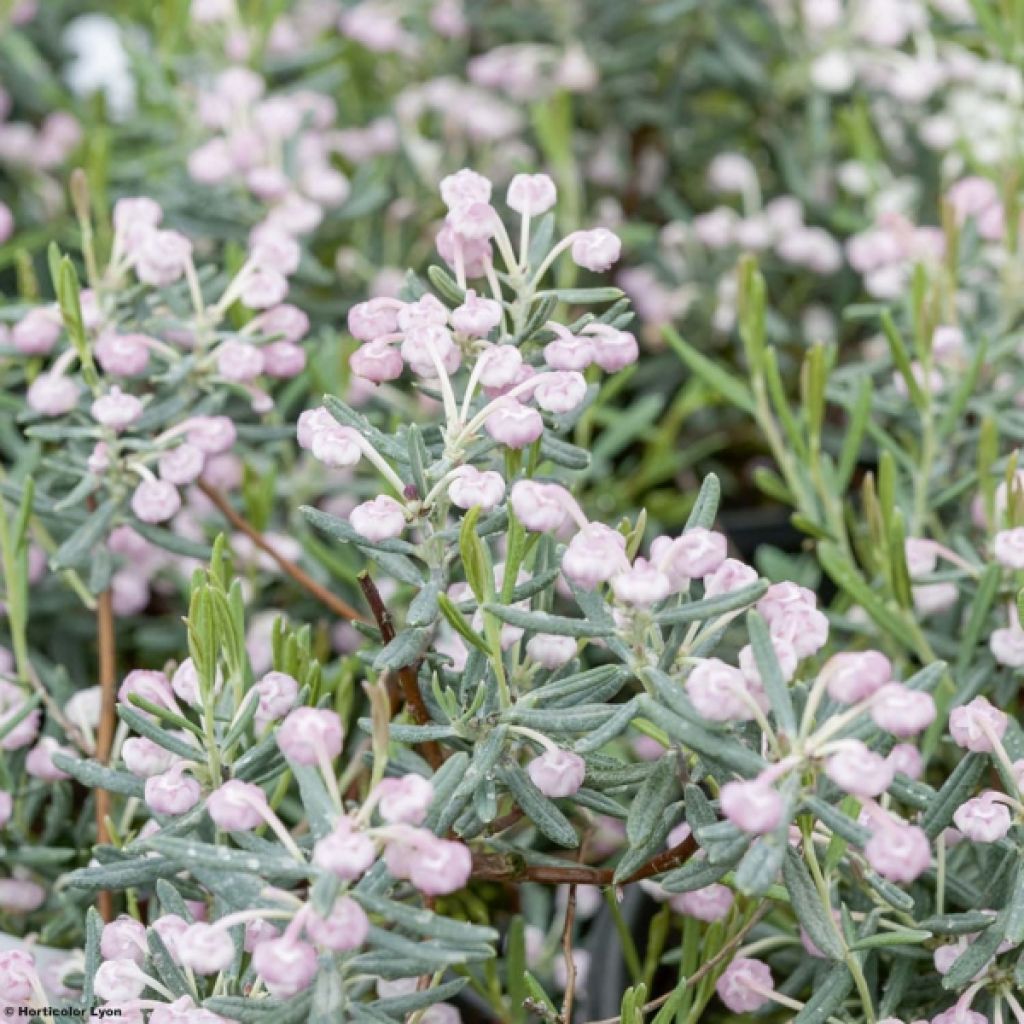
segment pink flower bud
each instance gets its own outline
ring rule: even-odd
[[[446,895],[459,890],[467,885],[472,869],[472,859],[469,848],[462,843],[437,838],[427,833],[421,833],[422,837],[416,848],[416,854],[410,868],[409,879],[416,888],[426,895]]]
[[[474,467],[467,465],[459,468],[448,487],[449,498],[458,507],[464,509],[478,507],[485,511],[492,509],[501,503],[505,493],[505,482],[501,475],[494,471],[479,471]]]
[[[398,303],[399,307],[397,314],[397,327],[404,332],[430,326],[439,327],[445,327],[448,321],[449,315],[448,309],[434,295],[427,293],[414,302],[404,304]]]
[[[528,530],[535,532],[556,532],[563,526],[569,515],[568,509],[574,501],[568,492],[558,484],[547,484],[525,479],[514,483],[510,493],[510,503],[516,516]]]
[[[188,422],[188,429],[186,435],[188,442],[198,448],[207,455],[219,454],[228,451],[235,443],[237,432],[233,422],[227,416],[200,416],[191,418]]]
[[[259,731],[268,723],[282,718],[293,708],[299,691],[299,684],[291,675],[277,671],[271,671],[256,683],[254,688],[259,695],[256,716]]]
[[[989,1024],[989,1019],[983,1013],[964,1008],[958,1003],[932,1018],[931,1024]],[[925,1022],[915,1022],[915,1024],[925,1024]]]
[[[744,1014],[753,1012],[760,1009],[771,1001],[769,996],[763,994],[765,990],[774,991],[774,982],[769,966],[762,961],[739,956],[731,961],[716,984],[716,992],[728,1009],[735,1013]]]
[[[22,878],[5,878],[0,880],[0,909],[11,914],[27,914],[40,908],[46,901],[47,894],[43,886],[33,881]]]
[[[299,375],[306,366],[306,353],[300,346],[286,341],[278,341],[266,345],[262,350],[264,362],[263,371],[266,376],[276,379],[290,379]]]
[[[574,263],[583,268],[595,272],[605,272],[619,259],[621,252],[621,241],[615,234],[604,228],[598,228],[588,231],[580,231],[576,233],[571,246],[571,255]]]
[[[350,357],[350,365],[353,373],[374,383],[382,383],[399,378],[404,370],[404,364],[401,353],[390,345],[383,343],[369,343],[356,350]]]
[[[914,606],[919,615],[925,616],[942,613],[955,605],[959,596],[959,590],[956,584],[949,582],[942,582],[932,584],[913,586],[913,594]]]
[[[864,853],[871,867],[883,877],[895,883],[907,883],[915,881],[931,864],[931,852],[928,838],[922,829],[886,818],[883,824],[873,832],[872,836],[865,846]]]
[[[231,832],[249,831],[264,823],[264,814],[268,806],[266,795],[259,786],[236,779],[232,779],[224,783],[208,796],[206,806],[207,812],[219,829]]]
[[[676,912],[695,919],[710,923],[720,920],[727,915],[734,902],[732,891],[724,885],[714,884],[702,888],[673,896],[669,900],[669,904]]]
[[[102,335],[94,345],[94,354],[102,369],[108,374],[114,376],[130,376],[142,373],[148,365],[149,359],[148,337],[138,334],[118,334],[109,332]]]
[[[206,461],[206,457],[201,449],[186,441],[161,455],[157,466],[160,478],[175,486],[184,486],[195,481],[202,474]]]
[[[381,781],[376,788],[379,813],[385,822],[418,825],[422,823],[428,812],[434,793],[432,784],[421,776],[412,773],[399,778],[387,778]]]
[[[446,222],[459,237],[468,241],[481,241],[489,239],[497,232],[499,221],[497,213],[488,202],[473,201],[453,208],[446,217]]]
[[[102,425],[119,432],[134,424],[141,418],[143,411],[143,404],[137,397],[122,392],[116,385],[110,391],[93,402],[91,408],[92,417]]]
[[[288,281],[283,274],[271,269],[258,269],[249,273],[241,289],[240,302],[252,309],[268,309],[282,303],[288,292]]]
[[[591,591],[598,584],[607,581],[620,572],[629,568],[625,553],[625,537],[617,531],[598,523],[591,523],[584,527],[572,538],[563,555],[561,568],[565,576],[581,588]]]
[[[331,424],[314,430],[311,437],[310,450],[316,459],[333,468],[346,468],[355,465],[360,459],[362,452],[357,432],[353,428],[343,427],[332,420]],[[302,430],[301,416],[299,426]]]
[[[482,338],[501,323],[502,315],[502,306],[496,300],[478,297],[471,288],[466,293],[464,303],[451,312],[451,322],[454,329],[459,332],[470,336]]]
[[[340,717],[333,711],[305,707],[292,710],[278,729],[276,736],[277,744],[286,757],[301,765],[316,765],[318,761],[318,752],[322,751],[330,761],[340,754],[343,743],[343,729]]]
[[[488,416],[485,425],[487,433],[498,442],[510,448],[516,449],[526,447],[541,437],[544,429],[543,420],[538,412],[510,399],[505,401]]]
[[[49,373],[42,373],[29,386],[26,396],[26,402],[31,410],[44,416],[59,416],[71,411],[77,405],[79,390],[77,384],[71,379]]]
[[[594,361],[604,372],[613,373],[635,363],[639,357],[639,347],[635,336],[628,332],[622,331],[605,324],[595,323],[584,328],[582,332],[590,337],[594,355]]]
[[[1014,668],[1024,667],[1024,629],[1016,622],[1009,627],[993,630],[989,638],[989,646],[994,658],[999,664]]]
[[[53,754],[59,753],[75,758],[76,754],[72,749],[60,745],[54,737],[43,736],[28,754],[25,763],[25,771],[31,776],[49,782],[70,779],[70,775],[58,767],[53,761]]]
[[[254,345],[243,342],[230,340],[225,342],[218,348],[216,353],[217,373],[226,380],[243,382],[253,380],[263,372],[264,358],[262,351]]]
[[[284,341],[294,344],[302,340],[309,333],[310,323],[307,314],[297,307],[287,303],[282,303],[262,313],[256,320],[256,324],[262,333],[269,338],[279,337]]]
[[[709,658],[700,662],[691,672],[683,686],[687,695],[697,712],[710,721],[745,721],[754,718],[754,711],[749,700],[744,699],[744,695],[750,692],[747,676],[740,670],[729,665],[717,658]]]
[[[400,537],[406,526],[405,508],[401,503],[386,495],[381,495],[355,507],[349,515],[349,522],[355,531],[370,541],[378,541]]]
[[[40,307],[29,310],[14,326],[11,332],[11,343],[16,350],[25,355],[45,355],[51,352],[60,337],[62,322],[59,312],[52,307]]]
[[[871,717],[879,727],[901,738],[918,734],[929,726],[934,719],[937,712],[934,700],[929,693],[911,690],[899,683],[894,682],[883,685],[874,695],[870,710]]]
[[[539,375],[538,382],[533,391],[534,398],[539,406],[546,411],[555,414],[565,414],[577,409],[587,396],[587,384],[582,374],[575,372],[551,372]]]
[[[369,920],[361,907],[351,897],[341,896],[336,900],[327,917],[322,917],[311,909],[305,920],[305,931],[309,938],[318,945],[336,952],[342,952],[357,949],[365,942],[369,929]]]
[[[132,511],[140,521],[151,524],[160,523],[170,519],[178,512],[181,506],[181,500],[178,490],[166,480],[143,480],[138,486],[133,494],[131,502]]]
[[[251,954],[257,946],[262,943],[278,937],[281,933],[270,922],[260,919],[246,922],[243,947],[246,952]]]
[[[865,744],[857,740],[846,740],[841,750],[829,757],[826,766],[826,775],[846,793],[861,797],[875,797],[886,791],[892,783],[895,771],[891,763],[881,756],[869,750]]]
[[[101,933],[100,951],[104,960],[131,960],[140,966],[144,963],[148,950],[145,925],[127,915],[122,914],[113,921],[104,925]]]
[[[163,210],[157,202],[147,197],[120,198],[114,205],[113,220],[115,230],[122,239],[127,252],[131,252],[141,238],[162,221]]]
[[[438,377],[438,372],[436,358],[448,373],[453,373],[460,366],[461,354],[450,333],[445,326],[430,323],[420,323],[407,328],[401,347],[401,355],[412,371],[419,376],[430,379]]]
[[[145,801],[149,808],[157,814],[178,816],[187,812],[199,802],[202,788],[194,778],[184,776],[185,765],[179,761],[163,774],[150,777],[145,783]]]
[[[995,793],[987,792],[975,798],[968,800],[955,811],[953,817],[954,824],[967,838],[976,842],[991,843],[1005,838],[1012,824],[1010,809],[1004,804],[994,799]]]
[[[14,1004],[27,1003],[33,999],[37,987],[42,988],[36,968],[34,956],[25,950],[16,948],[0,951],[0,989],[3,993],[3,999],[11,1006],[8,1015],[14,1014]]]
[[[398,300],[381,297],[357,304],[350,309],[348,316],[348,328],[353,337],[361,341],[370,342],[382,336],[395,333],[398,329],[398,312],[402,305]]]
[[[515,175],[509,183],[506,198],[507,205],[513,210],[523,216],[533,217],[545,213],[554,206],[557,198],[557,190],[554,182],[547,174],[527,174],[521,173]]]
[[[235,167],[231,152],[226,140],[216,136],[193,150],[187,157],[186,168],[191,179],[202,185],[215,185],[227,181],[234,175]]]
[[[488,238],[466,238],[458,234],[449,223],[445,223],[437,235],[435,241],[437,252],[450,267],[456,267],[460,260],[467,278],[483,277],[492,259],[491,243]]]
[[[488,202],[491,196],[492,184],[487,178],[468,168],[464,168],[442,179],[440,183],[440,192],[443,200],[449,209],[475,202]]]
[[[304,942],[284,937],[260,943],[252,953],[252,966],[263,980],[269,992],[276,998],[288,998],[309,987],[317,973],[317,955],[314,947]]]
[[[145,976],[133,959],[114,959],[103,962],[98,968],[94,977],[94,993],[102,999],[109,1001],[128,1001],[138,998],[147,986]]]
[[[829,659],[820,671],[819,680],[824,677],[829,695],[838,702],[852,704],[866,699],[891,680],[892,665],[884,655],[876,651],[860,652],[842,652]]]
[[[563,329],[556,339],[545,346],[543,352],[545,362],[553,371],[581,371],[593,363],[595,354],[594,345],[590,339],[573,335]]]
[[[917,748],[910,744],[897,744],[890,752],[888,759],[893,768],[894,772],[902,773],[912,779],[919,779],[923,773],[923,759]]]
[[[298,269],[301,257],[301,248],[297,241],[290,235],[269,225],[261,225],[253,230],[250,236],[250,257],[262,271],[269,271],[277,278],[289,276]],[[275,286],[279,288],[281,283],[277,282]],[[287,290],[287,281],[283,286]],[[263,305],[259,308],[269,308]]]
[[[171,285],[181,277],[192,255],[192,245],[188,238],[176,231],[153,229],[142,236],[135,252],[136,259],[135,270],[140,281],[156,287]]]
[[[118,700],[122,703],[135,707],[130,701],[131,695],[137,695],[158,706],[177,712],[178,708],[169,681],[163,672],[144,670],[133,670],[126,675],[118,691]],[[140,711],[140,713],[152,717],[148,712]]]
[[[558,668],[572,660],[577,652],[577,642],[573,637],[547,634],[536,634],[526,643],[526,651],[529,657],[543,667],[550,670]]]
[[[96,444],[87,459],[87,467],[89,472],[95,475],[100,475],[106,472],[110,467],[110,452],[109,447],[106,443],[101,441]]]
[[[482,385],[490,389],[505,389],[515,382],[523,366],[523,358],[517,347],[510,345],[490,345],[478,358],[478,364],[481,368],[479,378]]]
[[[165,914],[153,921],[152,926],[163,942],[174,961],[180,964],[180,958],[178,952],[178,942],[181,936],[189,926],[189,922],[180,916],[173,914]]]
[[[0,202],[0,245],[5,244],[13,235],[15,227],[15,222],[13,214],[6,203]]]
[[[770,784],[757,780],[744,781],[732,781],[723,786],[720,793],[721,809],[726,818],[743,831],[752,834],[763,834],[775,831],[782,823],[784,808],[782,797]]]
[[[952,738],[957,745],[974,752],[989,753],[994,749],[992,737],[1001,740],[1008,726],[1008,716],[996,708],[984,696],[978,696],[966,705],[954,709],[949,715],[949,727]]]
[[[938,557],[937,546],[934,541],[923,538],[907,538],[905,542],[905,556],[909,573],[912,578],[918,578],[934,572],[937,565]]]
[[[0,750],[14,750],[19,749],[33,742],[38,734],[41,716],[39,710],[31,712],[12,728],[7,730],[0,742]],[[0,730],[4,730],[8,722],[20,714],[26,702],[26,694],[15,684],[0,679]]]
[[[198,922],[189,926],[178,938],[176,946],[178,956],[182,965],[201,975],[215,974],[227,969],[234,959],[235,953],[234,943],[228,931],[203,922]]]
[[[699,578],[714,572],[725,559],[727,548],[725,537],[721,534],[701,527],[688,528],[679,538],[658,537],[652,542],[650,550],[652,562],[668,575],[674,589],[683,589],[691,579]]]
[[[526,771],[536,787],[546,796],[553,798],[567,797],[576,793],[583,784],[586,770],[586,764],[583,758],[570,751],[559,748],[547,751],[529,762]]]
[[[333,831],[315,843],[312,858],[314,864],[335,875],[344,881],[354,881],[361,877],[372,865],[376,859],[376,849],[373,842],[365,835],[354,830],[352,819],[343,816],[338,822]]]
[[[145,737],[130,737],[124,741],[121,750],[121,756],[127,769],[136,776],[147,778],[165,773],[179,758],[172,753]]]
[[[3,828],[10,821],[13,814],[13,798],[11,793],[5,790],[0,790],[0,828]]]
[[[671,592],[671,585],[668,576],[642,558],[637,558],[633,566],[628,570],[618,574],[612,580],[612,589],[617,600],[623,603],[637,607],[648,607],[665,599]]]

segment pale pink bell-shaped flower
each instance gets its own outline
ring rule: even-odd
[[[280,336],[282,340],[294,344],[302,340],[309,333],[310,323],[307,314],[297,307],[288,303],[282,303],[262,313],[255,321],[261,332],[269,338]]]
[[[561,798],[571,796],[579,790],[583,783],[586,771],[586,762],[579,755],[567,750],[556,748],[545,752],[527,763],[527,773],[534,784],[541,793],[550,798]]]
[[[285,756],[299,764],[308,765],[317,765],[320,751],[331,761],[341,753],[344,735],[341,720],[334,711],[304,707],[291,711],[278,729],[276,736],[277,744]]]
[[[153,229],[142,237],[136,253],[135,271],[141,282],[158,287],[171,285],[181,277],[192,255],[192,245],[188,238],[176,231]]]
[[[487,241],[497,232],[500,221],[496,211],[488,202],[473,201],[453,208],[448,214],[446,222],[460,239],[471,241]]]
[[[572,538],[563,555],[561,568],[566,577],[585,590],[591,590],[599,583],[605,582],[629,567],[625,552],[625,537],[617,531],[601,523],[588,523]]]
[[[207,798],[206,808],[209,815],[218,828],[231,832],[248,831],[263,824],[268,803],[265,792],[258,786],[235,778],[224,783],[212,792]]]
[[[492,509],[501,503],[505,492],[505,483],[502,475],[494,471],[479,471],[474,467],[467,465],[459,468],[448,487],[449,498],[458,507],[464,509],[478,507],[485,511]]]
[[[58,753],[75,758],[75,752],[67,747],[61,746],[54,737],[44,736],[38,742],[34,748],[27,754],[24,767],[27,774],[33,777],[49,782],[70,779],[70,775],[58,767],[53,761],[53,754]]]
[[[132,960],[141,967],[148,953],[148,948],[145,925],[124,913],[113,921],[104,924],[100,939],[100,952],[104,960],[116,960],[123,959]]]
[[[512,177],[506,195],[506,202],[509,208],[523,216],[535,216],[545,213],[556,204],[557,192],[554,181],[547,175],[542,173],[534,174],[519,173]]]
[[[208,455],[218,454],[228,451],[233,445],[237,437],[237,431],[231,419],[225,415],[192,417],[189,421],[186,436],[187,440]]]
[[[174,754],[145,737],[129,737],[124,742],[121,749],[121,756],[126,768],[137,777],[147,778],[165,773],[179,758]]]
[[[15,727],[7,729],[0,743],[0,750],[16,750],[28,745],[34,741],[39,731],[41,715],[37,709],[25,716]],[[9,721],[21,713],[27,701],[27,696],[18,685],[0,679],[0,729],[4,728]]]
[[[1001,531],[997,533],[993,541],[993,552],[998,562],[1005,567],[1016,570],[1024,568],[1024,527],[1014,527],[1016,528]]]
[[[434,795],[434,790],[430,781],[414,773],[410,773],[398,778],[384,778],[375,789],[378,800],[378,810],[382,819],[391,824],[399,823],[415,825],[421,824],[425,818]]]
[[[118,691],[118,700],[133,707],[129,699],[133,694],[141,697],[153,704],[177,713],[178,709],[169,680],[163,672],[135,669],[126,674]],[[139,712],[148,715],[148,712]]]
[[[747,1014],[760,1009],[772,1000],[763,992],[774,990],[774,982],[769,966],[761,960],[744,957],[737,957],[731,961],[717,982],[715,988],[720,999],[732,1013]]]
[[[77,404],[79,392],[78,385],[71,379],[51,373],[43,373],[36,377],[26,392],[26,403],[31,410],[45,416],[59,416],[71,411]]]
[[[13,812],[13,798],[11,793],[5,790],[0,790],[0,830],[11,820]]]
[[[188,927],[179,937],[176,944],[176,950],[182,965],[201,975],[215,974],[230,967],[235,955],[234,943],[228,931],[203,922],[196,922]]]
[[[106,332],[96,342],[93,350],[96,359],[105,373],[114,376],[128,376],[140,374],[147,368],[149,357],[148,337],[138,334],[119,334],[112,332]]]
[[[1016,621],[1012,626],[993,630],[989,637],[989,647],[995,659],[999,664],[1014,668],[1024,667],[1024,631]]]
[[[572,637],[549,634],[534,634],[526,644],[526,652],[529,657],[546,669],[553,670],[569,662],[577,653],[577,641]]]
[[[584,401],[587,393],[586,379],[580,373],[572,371],[564,372],[551,372],[538,375],[538,382],[533,390],[534,399],[541,408],[548,412],[558,415],[562,415],[573,411]]]
[[[350,357],[350,365],[354,374],[375,383],[382,383],[399,378],[404,370],[404,361],[399,351],[390,345],[382,343],[369,343],[356,350]]]
[[[613,373],[635,363],[639,357],[639,347],[635,336],[631,333],[614,328],[609,325],[597,323],[589,325],[582,330],[590,339],[593,351],[593,362],[606,372]]]
[[[612,589],[619,602],[637,607],[648,607],[665,599],[672,591],[670,579],[655,566],[638,557],[631,568],[612,578]]]
[[[281,303],[288,293],[288,282],[286,277],[275,269],[259,268],[248,274],[241,289],[239,298],[242,303],[251,309],[269,309]]]
[[[684,683],[684,690],[697,711],[710,721],[722,722],[729,721],[745,721],[751,719],[754,713],[749,702],[743,699],[743,695],[748,691],[747,682],[742,672],[717,658],[706,658],[695,666]]]
[[[53,307],[40,307],[29,310],[11,329],[11,344],[19,353],[26,355],[46,355],[54,348],[61,334],[62,324],[60,314]]]
[[[582,371],[593,363],[595,356],[594,343],[588,338],[574,335],[563,329],[558,332],[558,337],[544,347],[543,354],[545,363],[553,370],[562,371]]]
[[[261,375],[264,368],[264,358],[262,350],[252,344],[234,340],[225,341],[217,350],[216,357],[217,373],[227,380],[239,382],[250,381]]]
[[[98,423],[115,431],[119,432],[134,424],[141,418],[143,411],[143,404],[136,396],[122,392],[116,385],[108,393],[97,398],[91,405],[91,414]]]
[[[187,812],[199,802],[201,794],[201,787],[195,779],[184,775],[185,764],[177,761],[165,773],[148,778],[145,785],[145,800],[148,807],[157,814],[178,816]]]
[[[442,198],[450,210],[474,202],[489,202],[493,186],[486,177],[468,168],[464,168],[442,179],[439,186]]]
[[[770,784],[757,780],[727,782],[720,792],[721,809],[726,818],[743,831],[752,834],[763,834],[774,831],[781,825],[784,808],[782,797]]]
[[[369,342],[386,335],[395,333],[398,329],[398,314],[403,305],[399,300],[381,297],[356,304],[350,310],[348,316],[348,327],[351,334],[360,341]]]
[[[353,466],[361,459],[362,451],[358,433],[352,428],[340,426],[332,420],[332,424],[315,431],[312,435],[310,451],[317,460],[333,468],[347,468]]]
[[[356,901],[347,896],[341,896],[334,903],[327,917],[322,917],[312,909],[305,919],[305,931],[309,938],[319,946],[335,952],[343,952],[356,949],[364,943],[368,934],[370,924],[366,914]]]
[[[180,963],[177,948],[177,944],[180,937],[189,926],[190,922],[175,914],[165,914],[153,921],[151,925],[163,942],[174,961]]]
[[[265,675],[253,686],[258,695],[258,704],[255,716],[258,732],[271,721],[275,721],[285,716],[293,707],[299,691],[299,684],[291,675],[278,671],[271,671]]]
[[[202,473],[207,460],[202,450],[187,441],[161,455],[157,464],[157,469],[161,479],[177,486],[184,486],[195,481]]]
[[[515,449],[526,447],[540,438],[544,429],[543,420],[538,412],[510,399],[505,401],[489,414],[485,423],[485,431],[497,441],[507,447]]]
[[[105,960],[97,969],[93,981],[94,994],[107,1001],[125,1001],[137,999],[145,989],[147,984],[144,974],[134,960],[128,959]]]
[[[406,527],[405,509],[401,503],[386,495],[380,496],[356,506],[349,515],[349,521],[354,530],[368,540],[375,542],[399,537]]]
[[[317,973],[317,955],[314,947],[307,943],[286,937],[261,942],[252,953],[252,964],[257,973],[263,980],[270,994],[279,999],[288,998],[309,987]]]
[[[921,778],[924,768],[922,755],[916,747],[910,744],[902,743],[893,747],[888,756],[888,760],[893,767],[894,772],[899,772],[915,780]]]
[[[913,578],[925,576],[935,571],[938,559],[937,544],[928,538],[906,538],[904,546],[905,556],[909,574]]]
[[[949,727],[951,736],[956,744],[973,752],[990,753],[994,750],[992,737],[1001,740],[1008,726],[1008,715],[993,706],[987,698],[979,696],[966,705],[954,709],[949,715]]]
[[[485,388],[498,389],[506,388],[515,382],[523,365],[523,359],[519,349],[511,345],[492,345],[485,349],[478,358],[478,363],[481,367],[479,377],[481,383]]]
[[[1006,837],[1012,824],[1010,809],[1007,805],[994,799],[995,793],[986,792],[975,798],[968,800],[955,811],[953,817],[954,824],[967,838],[976,842],[987,843],[996,842]]]
[[[619,258],[621,251],[621,241],[614,233],[604,228],[596,228],[591,230],[577,232],[571,246],[571,255],[574,263],[583,268],[595,272],[603,272],[609,269]]]
[[[354,881],[362,876],[376,860],[376,849],[373,842],[364,834],[355,830],[351,818],[341,816],[333,831],[315,843],[312,858],[314,864],[345,881]]]
[[[827,691],[834,700],[847,704],[857,703],[872,695],[892,679],[892,667],[887,657],[876,651],[859,652],[840,652],[828,660],[819,672],[819,681],[824,677]]]
[[[725,537],[721,534],[702,527],[691,527],[675,540],[665,537],[657,537],[651,546],[651,560],[668,575],[674,589],[679,589],[687,584],[690,579],[699,578],[714,572],[726,558],[727,547]]]
[[[516,516],[528,530],[535,532],[556,532],[564,525],[569,516],[568,508],[573,501],[569,494],[561,485],[522,479],[514,484],[510,493],[510,503]]]
[[[881,728],[901,738],[918,734],[929,726],[934,719],[937,712],[934,700],[929,693],[913,690],[895,681],[884,685],[874,694],[870,709],[870,714],[875,723]]]
[[[846,793],[861,797],[876,797],[887,790],[893,781],[895,769],[887,759],[872,751],[859,740],[848,740],[840,750],[830,756],[826,764],[826,775]]]
[[[456,331],[470,336],[483,338],[494,328],[500,324],[502,317],[502,305],[495,300],[477,296],[474,290],[468,289],[463,304],[453,310],[451,314],[451,324]]]
[[[719,884],[712,884],[705,887],[672,896],[669,900],[669,904],[676,912],[711,924],[725,917],[733,905],[734,899],[732,891],[726,886]]]
[[[142,480],[134,492],[131,501],[131,509],[139,520],[152,524],[164,522],[172,518],[181,508],[181,500],[178,490],[166,480]]]
[[[865,855],[872,868],[889,881],[906,884],[913,881],[927,869],[931,862],[931,852],[927,835],[919,827],[887,819],[875,830],[864,848]]]

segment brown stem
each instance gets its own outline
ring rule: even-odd
[[[576,980],[576,970],[573,952],[573,928],[575,917],[577,889],[575,884],[570,884],[568,890],[562,940],[562,947],[565,966],[566,980],[561,1016],[562,1024],[571,1024],[572,1019],[574,995]]]
[[[101,692],[101,713],[97,731],[96,756],[100,764],[108,764],[111,756],[116,720],[116,639],[112,600],[112,592],[108,589],[99,595],[97,603],[97,621],[99,676]],[[107,826],[107,820],[110,814],[110,794],[105,790],[98,788],[95,792],[95,807],[98,843],[108,843],[110,838]],[[104,890],[99,893],[99,910],[105,922],[113,921],[113,900],[111,891]]]
[[[396,634],[391,616],[375,584],[369,574],[365,570],[358,575],[358,581],[381,635],[382,641],[385,645],[392,641]],[[411,665],[401,667],[397,673],[406,704],[410,709],[417,724],[429,724],[431,719],[419,688],[417,667]],[[432,767],[436,769],[443,760],[439,746],[435,741],[427,741],[419,745],[425,757]]]
[[[603,868],[567,863],[564,867],[547,865],[527,865],[500,854],[487,854],[475,853],[473,857],[473,878],[482,880],[526,882],[545,884],[588,884],[603,886],[613,884],[614,870],[610,868]],[[696,842],[691,835],[681,843],[651,858],[618,884],[631,884],[664,872],[687,862],[697,849]]]
[[[267,541],[261,533],[240,514],[234,508],[222,493],[205,481],[200,480],[198,485],[201,490],[235,528],[247,536],[253,544],[272,558],[282,571],[336,615],[347,620],[365,621],[364,617],[353,607],[316,581],[297,565],[283,555]]]

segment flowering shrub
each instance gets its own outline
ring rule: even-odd
[[[157,7],[121,0],[108,6],[0,4],[0,164],[0,391],[0,1010],[119,1017],[138,1022],[333,1021],[690,1024],[760,1018],[898,1024],[1024,1021],[1024,759],[1019,672],[1024,663],[1024,473],[1019,464],[1020,207],[1013,112],[1020,88],[1015,7],[912,0],[751,4],[538,5],[207,0]]]

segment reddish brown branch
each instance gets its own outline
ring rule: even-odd
[[[247,536],[254,545],[269,556],[287,576],[312,595],[337,616],[349,620],[365,621],[364,617],[353,607],[316,581],[297,565],[279,552],[258,530],[236,511],[224,495],[213,486],[200,479],[199,488],[219,510],[232,526]]]
[[[110,759],[116,722],[116,639],[111,591],[108,589],[99,595],[97,605],[98,670],[101,693],[101,712],[97,732],[96,757],[100,764],[108,764]],[[98,843],[106,843],[110,840],[107,823],[110,812],[110,794],[105,790],[98,788],[95,792],[95,807]],[[99,909],[105,922],[113,920],[113,900],[111,892],[104,890],[99,893]]]
[[[381,635],[382,642],[386,645],[394,639],[396,634],[391,616],[374,582],[367,572],[363,570],[358,577],[359,584]],[[397,674],[405,702],[410,709],[417,724],[425,725],[431,722],[429,713],[419,688],[417,667],[412,665],[399,668]],[[439,745],[434,741],[425,741],[419,745],[429,764],[436,769],[443,760]]]

